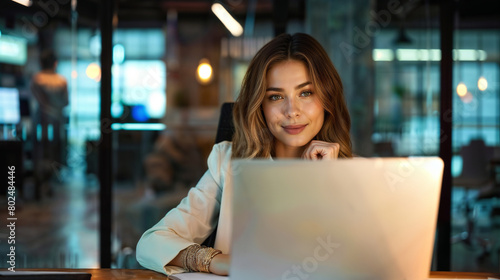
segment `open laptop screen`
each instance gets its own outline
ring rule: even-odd
[[[394,280],[408,279],[415,280],[427,279],[430,270],[439,202],[443,168],[442,159],[435,157],[414,157],[410,158],[361,158],[325,161],[288,160],[232,160],[233,188],[232,231],[230,275],[232,279],[244,280],[263,279],[326,279],[359,280],[375,279]]]

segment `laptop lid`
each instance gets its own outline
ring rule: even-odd
[[[230,275],[230,279],[340,279],[344,280],[359,279],[427,279],[430,269],[442,178],[443,164],[441,158],[389,158],[357,159],[329,161],[280,160],[234,160],[233,165],[234,195],[233,206],[233,230]]]

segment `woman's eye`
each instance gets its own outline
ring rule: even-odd
[[[311,91],[303,91],[300,96],[303,97],[307,97],[313,94],[312,93]]]
[[[271,95],[270,97],[269,95],[269,100],[274,101],[276,101],[281,99],[283,98],[279,95]]]

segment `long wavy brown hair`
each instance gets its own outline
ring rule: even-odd
[[[317,140],[340,144],[339,158],[352,158],[352,146],[350,138],[350,131],[351,121],[344,97],[341,79],[323,47],[312,36],[302,33],[297,33],[293,35],[287,34],[279,35],[262,47],[251,61],[244,78],[239,96],[234,104],[233,113],[235,132],[233,139],[232,158],[265,158],[273,154],[274,144],[274,138],[267,126],[261,107],[267,86],[267,73],[271,67],[278,63],[289,60],[295,60],[304,63],[309,72],[310,77],[324,109],[324,122],[322,128],[315,138]]]

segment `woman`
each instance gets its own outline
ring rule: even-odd
[[[191,189],[188,195],[176,208],[172,210],[157,224],[143,234],[137,246],[137,258],[140,264],[147,268],[169,275],[189,271],[201,271],[224,275],[228,275],[231,231],[231,198],[232,186],[230,172],[230,162],[232,158],[301,158],[314,160],[325,159],[348,158],[352,157],[350,135],[350,117],[344,100],[342,84],[339,76],[325,51],[315,39],[308,35],[299,33],[292,35],[284,34],[277,37],[260,49],[251,62],[244,79],[239,97],[235,102],[233,114],[235,127],[235,134],[232,142],[224,142],[215,145],[208,159],[208,170],[195,188]],[[217,224],[217,237],[213,248],[199,246],[210,234]]]

